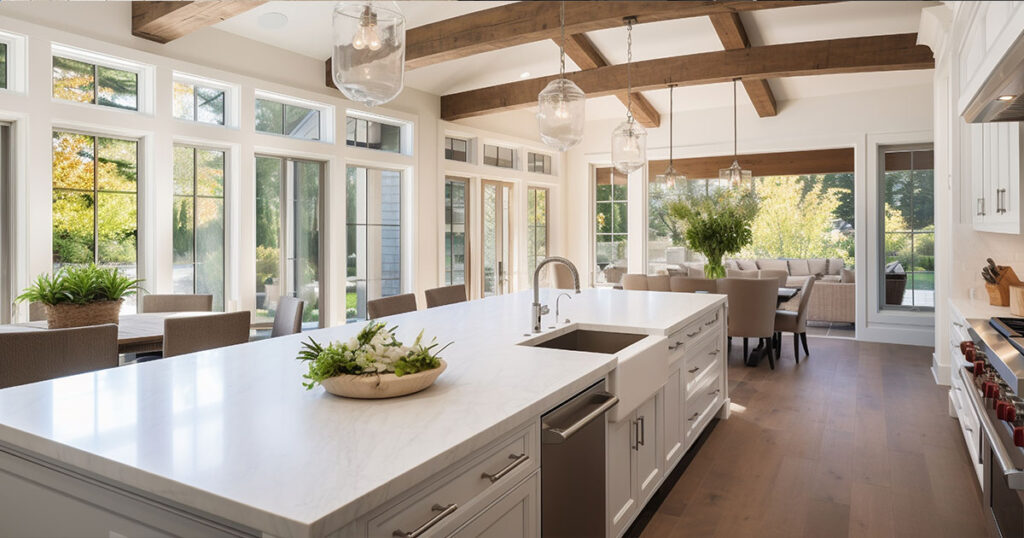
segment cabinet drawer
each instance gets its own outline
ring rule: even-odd
[[[368,536],[386,538],[423,529],[417,536],[429,536],[445,534],[466,520],[488,503],[508,491],[517,483],[539,467],[539,425],[531,425],[510,438],[498,443],[477,456],[469,463],[433,481],[411,496],[368,521]]]
[[[672,334],[668,338],[669,344],[675,346],[672,351],[681,352],[698,342],[705,335],[711,333],[716,333],[719,328],[723,325],[722,314],[722,309],[718,308],[712,312],[703,315]],[[669,358],[671,362],[679,356]]]
[[[717,409],[722,400],[721,376],[714,376],[706,384],[702,384],[692,393],[688,393],[685,407],[687,416],[684,422],[687,438],[690,439],[700,431]]]
[[[480,514],[452,535],[461,538],[478,538],[482,537],[507,538],[534,538],[540,536],[540,477],[538,471],[493,504],[489,506]]]
[[[692,392],[691,387],[698,383],[703,378],[720,375],[721,367],[721,355],[722,341],[717,338],[710,338],[693,352],[688,353],[682,368],[683,379],[688,393]]]

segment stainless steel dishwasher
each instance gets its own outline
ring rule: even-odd
[[[542,534],[545,538],[562,537],[599,537],[605,535],[606,512],[606,466],[605,458],[606,436],[606,413],[619,402],[617,397],[606,391],[606,381],[602,380],[542,416],[541,449],[541,470]]]

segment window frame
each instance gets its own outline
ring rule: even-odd
[[[403,145],[403,125],[369,118],[358,115],[346,114],[346,130],[345,145],[348,147],[361,148],[390,154],[403,155],[406,149]],[[381,147],[371,147],[369,139],[369,134],[373,124],[381,127],[380,139],[379,146],[383,146],[383,127],[385,126],[393,128],[397,130],[398,140],[398,147],[397,151],[388,150]],[[353,139],[348,139],[348,123],[351,121],[355,122],[356,126],[355,132],[357,137]],[[360,123],[365,124],[365,141],[360,142],[359,137],[360,127]]]
[[[16,222],[13,213],[13,170],[11,164],[12,125],[5,122],[0,122],[0,306],[0,323],[6,324],[12,322],[15,308],[14,298],[17,293],[14,287],[15,261],[14,244],[14,230]]]
[[[485,143],[483,145],[483,157],[481,161],[483,165],[506,170],[517,170],[518,159],[520,151],[514,147],[506,146],[495,143]],[[506,150],[510,152],[509,161],[510,165],[506,167],[501,165],[502,159],[502,150]],[[489,148],[495,148],[495,160],[493,164],[487,162],[489,158],[487,154]]]
[[[27,83],[27,36],[11,32],[0,30],[0,43],[6,44],[6,86],[0,88],[0,92],[9,92],[22,94],[26,93]]]
[[[527,275],[533,275],[537,263],[542,259],[549,256],[550,250],[550,203],[551,189],[545,186],[527,185],[527,216],[526,220],[527,236],[526,246],[527,264]],[[529,241],[532,235],[534,242],[534,248],[537,244],[537,238],[536,231],[538,224],[531,224],[531,220],[536,221],[536,209],[537,199],[535,196],[538,191],[544,191],[544,256],[539,258],[536,253],[536,247],[533,252],[529,247]],[[530,197],[533,196],[534,208],[533,214],[530,213]]]
[[[219,127],[238,128],[238,106],[240,90],[238,86],[224,82],[175,71],[172,77],[172,118],[187,123]],[[198,120],[198,99],[195,89],[199,87],[222,92],[224,101],[223,110],[223,123],[212,123]],[[174,115],[173,90],[173,84],[184,84],[192,87],[193,103],[193,119],[183,118]]]
[[[153,66],[69,46],[57,43],[51,43],[49,73],[51,102],[92,107],[99,107],[105,110],[114,110],[126,113],[137,113],[152,115],[153,109],[152,86],[155,70]],[[54,95],[54,79],[53,75],[54,59],[58,57],[91,65],[93,69],[93,96],[91,102],[82,102],[63,99]],[[136,75],[136,104],[135,109],[103,104],[99,103],[99,68],[103,68],[133,73]]]
[[[473,152],[472,150],[474,145],[471,138],[449,135],[445,134],[444,151],[444,159],[448,161],[465,163],[469,164],[473,164]],[[454,147],[448,147],[455,141],[465,143],[465,160],[460,160],[449,156],[449,151],[454,155],[455,150]]]
[[[172,152],[178,148],[189,148],[192,152],[192,193],[188,195],[181,195],[172,192],[172,209],[175,198],[184,197],[190,198],[193,204],[192,221],[192,293],[199,293],[196,288],[197,256],[197,227],[198,218],[197,203],[200,198],[207,199],[220,199],[222,203],[223,219],[223,233],[221,246],[223,251],[221,273],[222,277],[223,301],[222,310],[226,309],[228,286],[228,236],[229,224],[228,220],[229,206],[228,199],[231,155],[228,150],[221,148],[181,142],[174,142]],[[199,195],[198,182],[199,159],[198,155],[199,151],[220,152],[223,157],[223,183],[221,196]],[[173,275],[173,244],[172,240],[172,277]],[[173,223],[171,229],[173,237]]]
[[[254,117],[253,130],[256,134],[281,137],[308,142],[317,142],[327,144],[334,144],[334,106],[309,100],[301,99],[262,90],[256,90],[253,105],[254,114],[261,100],[282,105],[282,133],[260,130]],[[292,136],[283,132],[286,124],[287,114],[287,107],[297,107],[319,112],[319,137],[314,139]]]
[[[629,264],[631,238],[629,232],[629,213],[631,213],[629,191],[629,176],[617,172],[611,164],[606,165],[592,165],[591,169],[590,190],[591,194],[590,219],[592,258],[592,282],[595,287],[610,287],[617,284],[605,281],[599,283],[597,274],[603,271],[598,265],[598,237],[603,236],[611,237],[613,244],[616,236],[623,236],[626,242],[624,260],[628,269]],[[626,232],[611,232],[603,233],[598,231],[597,218],[598,213],[597,208],[597,203],[609,203],[614,212],[616,202],[626,207]],[[615,190],[611,188],[611,198],[607,200],[598,200],[597,192],[598,182],[598,172],[603,169],[609,170],[610,186],[616,185],[614,179],[617,174],[623,178],[623,185],[626,190],[626,196],[623,200],[614,197]],[[643,203],[646,204],[646,196],[643,196]]]
[[[410,262],[412,253],[405,249],[412,248],[407,232],[410,225],[406,215],[408,200],[408,186],[407,181],[410,171],[402,167],[383,163],[373,163],[358,161],[349,161],[345,166],[346,209],[345,214],[345,268],[344,277],[346,302],[344,323],[354,323],[366,320],[366,301],[393,296],[370,297],[368,293],[363,304],[359,303],[357,286],[356,313],[355,318],[349,318],[347,311],[347,287],[349,282],[372,282],[366,276],[359,278],[359,263],[358,250],[356,254],[356,276],[348,276],[348,250],[352,246],[348,244],[348,230],[353,227],[356,233],[367,233],[371,227],[388,228],[398,228],[398,247],[400,258],[398,265],[398,294],[405,293],[411,285],[410,275],[406,274],[406,265]],[[348,206],[349,200],[348,193],[349,169],[365,169],[366,176],[365,181],[370,182],[370,172],[382,173],[387,172],[398,174],[399,192],[398,224],[372,224],[368,222],[356,222],[354,216],[349,215]],[[357,208],[360,203],[365,207],[368,202],[365,198],[361,200],[357,198],[353,203]],[[380,282],[397,280],[392,278],[386,279],[380,278]],[[360,308],[363,310],[361,318]]]
[[[553,159],[551,155],[544,153],[527,150],[526,169],[527,172],[546,175],[553,175]],[[536,165],[540,163],[540,169],[538,170]]]
[[[465,192],[464,210],[463,273],[463,283],[467,288],[467,294],[472,280],[471,261],[472,261],[470,245],[471,239],[471,220],[470,213],[472,205],[471,200],[471,189],[472,179],[465,177],[445,175],[445,189],[447,190],[449,184],[461,184]],[[452,233],[451,228],[454,224],[448,222],[448,213],[450,209],[447,194],[444,201],[444,219],[442,223],[442,261],[441,266],[445,285],[456,285],[451,278],[453,270],[446,269],[450,257],[446,254],[448,245],[447,234]]]

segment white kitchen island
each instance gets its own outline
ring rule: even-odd
[[[346,340],[360,330],[361,323],[0,390],[0,536],[146,535],[389,536],[396,530],[410,531],[456,503],[442,496],[466,497],[426,534],[506,534],[513,527],[530,537],[539,534],[539,417],[603,378],[621,399],[608,430],[608,535],[620,535],[713,415],[727,415],[724,296],[589,289],[562,303],[562,315],[575,327],[642,333],[650,336],[614,355],[529,347],[530,293],[490,298],[391,317],[402,340],[411,341],[422,328],[441,343],[455,342],[441,354],[449,366],[433,387],[415,395],[391,400],[361,401],[333,397],[319,388],[307,392],[301,384],[306,365],[294,359],[303,339]],[[491,472],[513,467],[501,480],[480,482],[480,469]],[[559,290],[541,290],[542,302],[552,303]],[[505,514],[517,514],[516,526],[506,528]],[[639,435],[638,423],[646,422],[642,450]],[[553,315],[546,315],[543,327],[554,325]]]

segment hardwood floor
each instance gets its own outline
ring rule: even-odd
[[[733,409],[731,419],[720,421],[642,532],[642,537],[743,537],[747,536],[826,537],[983,537],[996,535],[982,512],[980,493],[957,422],[947,414],[947,390],[935,384],[929,369],[932,349],[810,337],[811,356],[797,366],[787,345],[774,372],[763,362],[758,368],[743,367],[740,346],[734,346],[728,373]]]

